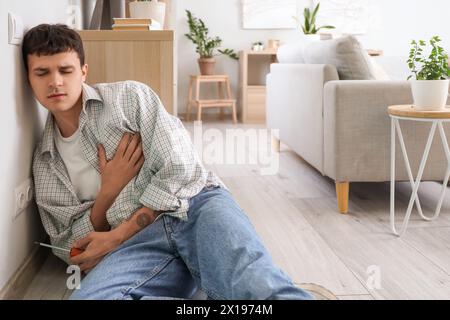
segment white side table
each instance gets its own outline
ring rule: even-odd
[[[391,170],[390,193],[390,225],[392,230],[395,235],[400,236],[405,232],[409,221],[414,202],[420,215],[424,220],[430,221],[435,219],[439,216],[442,204],[445,194],[450,174],[450,151],[443,127],[443,122],[450,122],[450,107],[437,111],[428,111],[416,110],[410,105],[398,105],[388,107],[388,112],[391,119]],[[437,128],[438,128],[444,150],[447,160],[447,168],[443,182],[441,193],[434,215],[430,217],[424,216],[417,193],[431,146]],[[416,179],[413,178],[400,125],[399,120],[430,122],[431,126],[424,152],[419,166],[419,170]],[[396,134],[397,132],[407,172],[412,189],[412,193],[400,231],[398,233],[395,227],[395,154]]]

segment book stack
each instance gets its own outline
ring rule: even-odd
[[[112,30],[119,30],[124,31],[122,30],[135,31],[161,30],[161,26],[158,22],[153,20],[149,18],[113,18],[114,22],[112,26]]]

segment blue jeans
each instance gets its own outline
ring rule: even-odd
[[[271,257],[261,242],[248,218],[226,189],[218,188],[205,188],[197,195],[191,198],[187,221],[164,215],[128,240],[108,255],[82,280],[80,289],[74,291],[70,299],[148,299],[159,297],[189,299],[200,289],[211,299],[312,299],[311,295],[294,285],[288,276],[273,264]]]

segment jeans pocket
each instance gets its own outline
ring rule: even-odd
[[[220,185],[209,185],[211,186],[207,186],[203,189],[206,189],[208,191],[214,190],[220,188]]]

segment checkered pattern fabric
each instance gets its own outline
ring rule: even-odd
[[[157,95],[146,85],[133,81],[120,82],[90,86],[83,84],[83,107],[79,122],[81,137],[82,152],[88,162],[99,172],[98,143],[104,144],[108,160],[112,158],[124,133],[141,133],[145,162],[139,173],[122,191],[106,214],[109,224],[114,228],[139,208],[143,206],[183,219],[187,219],[188,203],[189,199],[198,193],[206,186],[223,186],[220,180],[212,173],[204,169],[197,155],[187,132],[179,119],[167,113]],[[33,172],[36,200],[44,227],[53,245],[66,248],[70,248],[74,242],[94,230],[90,220],[90,209],[95,201],[81,202],[77,197],[66,168],[55,146],[54,139],[54,117],[49,113],[42,138],[35,151],[33,162]],[[68,262],[67,253],[54,250],[55,255]]]

